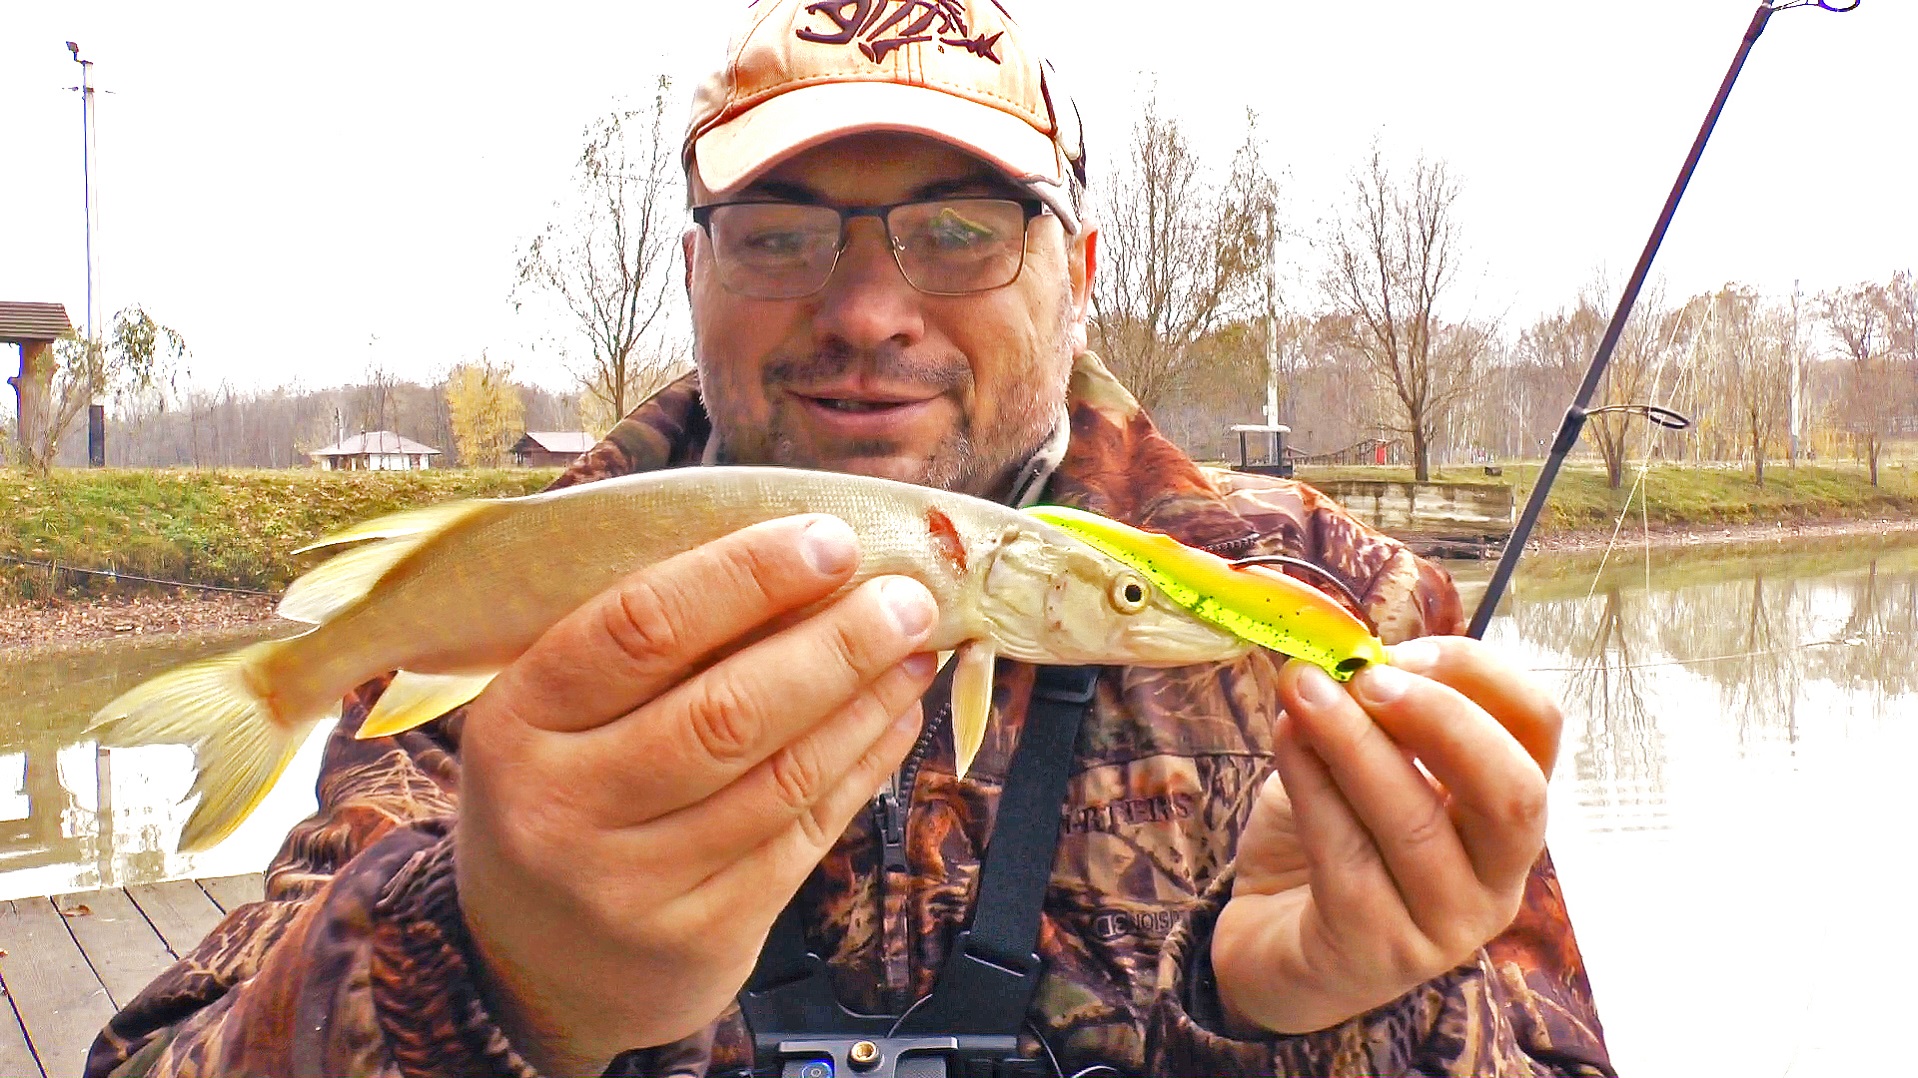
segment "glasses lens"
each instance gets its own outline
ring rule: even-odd
[[[832,271],[838,251],[841,218],[832,208],[786,203],[724,205],[715,208],[708,223],[722,282],[730,290],[753,297],[771,299],[796,298],[818,291]]]
[[[996,199],[949,199],[902,205],[891,212],[889,224],[901,271],[916,288],[934,294],[960,294],[997,288],[1014,281],[1023,266],[1027,215],[1019,202]]]

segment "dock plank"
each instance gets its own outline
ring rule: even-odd
[[[6,940],[9,954],[3,965],[6,987],[43,1072],[51,1075],[79,1074],[87,1052],[99,1031],[115,1011],[111,999],[54,904],[47,897],[0,902],[0,939]]]
[[[133,901],[120,889],[54,897],[54,905],[69,916],[67,927],[82,948],[116,1008],[125,1006],[155,977],[173,964],[175,957]],[[83,906],[90,912],[83,915],[73,915]]]
[[[242,875],[198,880],[199,884],[222,910],[229,913],[240,906],[262,900],[264,896],[264,883],[262,874],[254,873]]]
[[[188,953],[223,919],[224,914],[210,896],[191,880],[178,880],[161,883],[133,885],[126,888],[127,893],[156,930],[170,951],[176,956]]]
[[[34,1057],[16,1013],[4,989],[4,985],[0,985],[0,1074],[30,1078],[43,1078],[44,1074]],[[0,974],[4,973],[5,960],[0,960]]]

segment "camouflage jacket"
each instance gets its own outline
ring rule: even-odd
[[[1515,923],[1470,962],[1378,1009],[1311,1035],[1240,1039],[1224,1036],[1209,972],[1209,929],[1230,893],[1234,844],[1268,768],[1277,664],[1263,652],[1231,664],[1173,670],[1109,669],[1080,735],[1040,941],[1046,969],[1031,1016],[1068,1074],[1101,1062],[1130,1075],[1593,1075],[1612,1074],[1583,967],[1549,858],[1539,860]],[[267,873],[266,900],[233,911],[213,934],[114,1018],[93,1047],[88,1075],[530,1075],[532,1071],[489,1014],[475,986],[452,870],[451,820],[458,807],[460,712],[392,739],[357,741],[350,736],[382,685],[358,689],[325,751],[317,814],[294,829]],[[1285,553],[1319,562],[1349,583],[1388,640],[1459,631],[1462,611],[1449,577],[1299,483],[1200,470],[1163,437],[1093,356],[1074,372],[1070,438],[1047,499],[1096,510],[1223,553]],[[950,740],[937,738],[910,791],[905,869],[884,870],[869,814],[861,814],[797,897],[843,1004],[866,1013],[897,1013],[930,989],[956,925],[962,923],[1033,679],[1033,668],[1002,662],[989,737],[967,779],[955,780]],[[561,485],[699,461],[710,428],[691,377],[645,403],[561,477]],[[615,1074],[699,1074],[740,1067],[751,1053],[736,1011],[697,1038],[620,1057]]]

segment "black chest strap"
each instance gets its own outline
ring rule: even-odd
[[[1022,1028],[1042,971],[1036,945],[1060,831],[1060,816],[1080,728],[1094,698],[1098,667],[1039,667],[1019,745],[1013,757],[983,860],[971,922],[954,940],[931,995],[910,1010],[904,1018],[848,1012],[832,995],[824,961],[808,948],[796,905],[789,904],[775,923],[739,1002],[761,1052],[772,1050],[777,1043],[803,1036],[918,1034],[974,1034],[1015,1036]]]

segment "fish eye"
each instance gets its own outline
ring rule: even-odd
[[[1149,593],[1144,581],[1140,577],[1125,572],[1114,577],[1108,589],[1108,600],[1114,609],[1123,614],[1137,613],[1146,607],[1149,597]]]

